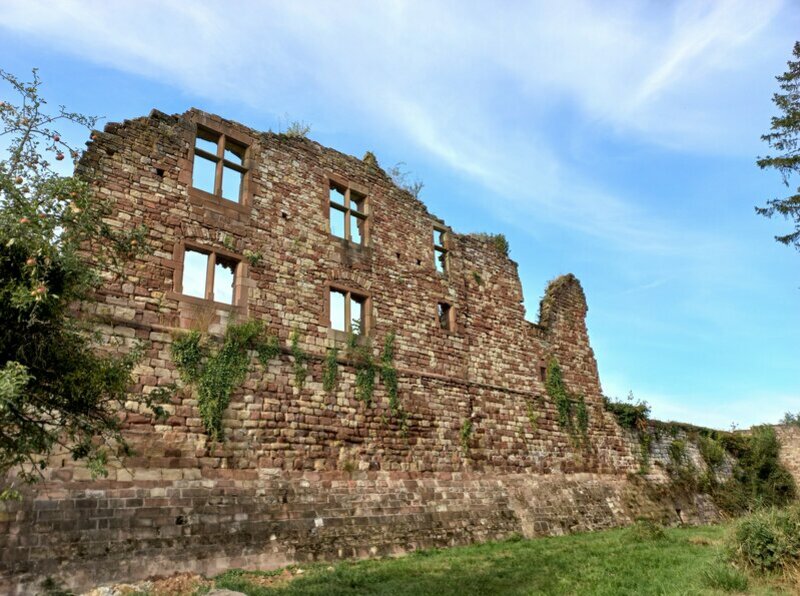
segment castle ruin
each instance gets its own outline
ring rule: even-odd
[[[47,481],[31,488],[24,501],[0,508],[0,589],[19,590],[48,575],[79,587],[120,578],[135,579],[169,571],[218,572],[230,567],[270,568],[294,562],[403,553],[421,547],[454,545],[520,534],[530,536],[614,527],[644,515],[672,521],[715,520],[717,510],[705,495],[676,496],[662,490],[658,473],[640,475],[639,446],[603,407],[600,382],[585,323],[587,303],[579,281],[569,274],[549,283],[535,324],[526,320],[517,268],[494,236],[457,233],[389,178],[372,158],[356,159],[302,137],[260,132],[194,109],[178,116],[158,113],[108,126],[93,139],[81,163],[97,194],[112,205],[114,226],[147,225],[151,252],[130,264],[121,279],[106,284],[86,315],[97,321],[109,346],[126,351],[141,339],[147,346],[132,392],[147,392],[179,381],[170,346],[181,331],[198,328],[218,336],[231,321],[260,320],[279,338],[281,353],[266,366],[255,366],[234,395],[223,417],[224,441],[212,441],[203,427],[194,390],[184,386],[166,407],[169,417],[160,422],[132,409],[124,413],[126,433],[137,452],[99,480],[71,461],[53,461]],[[345,350],[350,336],[379,356],[387,335],[395,334],[394,359],[402,418],[379,377],[370,404],[358,398],[357,370],[342,355],[335,389],[323,388],[324,364],[330,348]],[[558,360],[565,386],[584,403],[583,429],[568,428],[544,383],[551,360]],[[309,373],[304,383],[296,382],[295,359],[302,352]]]

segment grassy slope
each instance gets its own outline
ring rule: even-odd
[[[498,542],[441,550],[421,551],[402,558],[338,563],[332,568],[326,564],[304,567],[304,574],[288,582],[270,587],[260,587],[248,581],[248,574],[229,572],[217,578],[217,586],[242,591],[251,595],[353,595],[357,594],[458,596],[504,594],[587,594],[608,595],[631,594],[716,594],[704,578],[705,571],[717,565],[725,526],[667,529],[666,539],[640,539],[629,529],[529,540]],[[778,593],[750,581],[750,594]]]

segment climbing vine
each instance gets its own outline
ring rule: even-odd
[[[298,389],[302,389],[305,385],[305,381],[308,375],[308,371],[306,365],[307,357],[305,353],[299,345],[299,332],[296,328],[292,331],[291,340],[291,353],[294,360],[293,367],[295,384]]]
[[[408,417],[399,399],[398,376],[394,363],[395,350],[394,346],[396,335],[393,330],[385,338],[380,360],[380,376],[388,397],[390,410],[393,416],[397,418],[402,433],[406,434],[408,430]]]
[[[386,337],[381,355],[381,360],[380,375],[388,396],[390,408],[393,414],[397,412],[399,408],[398,383],[397,372],[393,364],[394,358],[394,342],[396,337],[394,332],[390,332]]]
[[[328,393],[333,392],[337,385],[338,377],[338,357],[339,349],[335,347],[327,349],[325,359],[323,363],[323,389]]]
[[[394,366],[394,344],[396,336],[394,332],[390,332],[385,339],[381,357],[381,362],[380,375],[388,396],[390,409],[393,414],[397,414],[401,408],[399,401],[397,372]]]
[[[398,420],[401,431],[405,436],[408,430],[408,417],[399,399],[398,376],[394,363],[396,333],[392,331],[386,336],[379,361],[375,361],[372,352],[372,345],[369,338],[365,338],[360,342],[357,327],[349,335],[347,341],[347,356],[355,370],[355,398],[368,404],[372,405],[375,387],[376,377],[378,375],[385,388],[389,402],[389,407],[392,414]]]
[[[569,396],[563,380],[560,367],[555,357],[549,361],[546,377],[546,391],[555,404],[558,414],[558,422],[561,427],[566,429],[571,430],[571,408]]]
[[[548,394],[553,401],[557,409],[559,426],[568,431],[571,437],[581,442],[586,443],[588,439],[589,411],[586,405],[584,396],[571,394],[565,385],[560,367],[556,358],[552,357],[549,363],[546,378],[545,387]]]
[[[697,471],[688,453],[686,440],[676,438],[669,444],[668,448],[669,462],[667,466],[667,471],[671,479],[674,486],[680,487],[688,491],[694,491],[697,487],[698,482]]]
[[[467,418],[463,420],[460,430],[460,441],[463,454],[466,456],[469,454],[470,448],[470,439],[473,432],[473,424],[471,419]]]
[[[359,343],[359,336],[356,329],[349,334],[347,341],[347,348],[348,356],[352,362],[355,369],[356,378],[355,381],[355,395],[356,399],[363,401],[368,405],[372,405],[375,383],[375,377],[377,370],[372,353],[372,345],[370,339],[366,338],[363,343]]]
[[[261,364],[265,365],[280,353],[279,343],[276,337],[268,334],[260,321],[248,321],[243,323],[229,325],[221,342],[216,342],[206,335],[196,330],[176,336],[171,347],[171,355],[183,381],[196,387],[199,411],[205,430],[213,440],[223,440],[222,418],[224,411],[228,407],[233,390],[245,380],[251,364],[251,351],[255,351]]]
[[[725,450],[720,442],[713,436],[705,436],[701,435],[698,439],[697,444],[700,454],[707,467],[709,477],[714,476],[725,460]]]

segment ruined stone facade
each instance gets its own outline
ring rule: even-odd
[[[177,116],[160,113],[108,126],[92,142],[81,166],[93,179],[97,195],[114,205],[113,223],[121,227],[148,225],[151,253],[131,264],[122,279],[106,284],[88,315],[98,320],[111,349],[127,350],[139,339],[149,343],[132,391],[141,392],[178,381],[169,347],[177,331],[199,326],[218,334],[229,320],[261,319],[279,338],[284,352],[265,368],[257,366],[234,396],[224,418],[225,442],[212,444],[205,435],[191,388],[182,388],[168,406],[169,420],[156,424],[142,412],[126,412],[126,429],[138,452],[100,481],[67,461],[54,460],[49,481],[34,488],[25,500],[0,510],[0,589],[19,589],[49,575],[75,586],[186,569],[209,573],[233,566],[266,568],[297,561],[406,552],[417,547],[458,544],[522,533],[528,536],[617,526],[644,514],[672,521],[710,519],[716,514],[704,499],[677,504],[641,487],[660,480],[636,478],[638,446],[604,410],[597,368],[585,325],[586,299],[574,276],[558,277],[547,289],[537,324],[526,321],[517,266],[487,236],[456,234],[412,196],[394,185],[373,159],[359,160],[302,138],[256,131],[196,110]],[[405,433],[390,410],[383,385],[377,382],[373,406],[354,398],[354,370],[342,362],[338,388],[329,394],[322,388],[322,363],[328,347],[343,345],[343,334],[331,329],[330,290],[349,292],[362,302],[364,333],[371,338],[376,356],[387,333],[395,332],[400,401],[409,418]],[[223,134],[237,150],[244,174],[238,203],[222,198],[219,179],[205,193],[193,187],[193,165],[198,127],[212,140]],[[183,272],[186,249],[203,251],[235,271],[232,306],[183,294]],[[543,372],[550,357],[558,358],[568,389],[584,396],[588,412],[587,440],[582,443],[559,425],[556,406],[545,392]],[[350,220],[352,242],[331,234],[331,186],[346,192],[366,220]],[[294,330],[309,361],[310,377],[301,389],[294,382],[289,340]],[[435,265],[434,234],[446,254],[443,274]],[[448,308],[446,322],[439,319],[440,304]]]

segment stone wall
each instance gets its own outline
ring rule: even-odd
[[[6,504],[0,512],[0,590],[25,592],[37,580],[52,575],[74,586],[186,569],[211,573],[230,566],[270,567],[294,561],[405,552],[421,546],[458,544],[522,533],[527,536],[618,526],[642,515],[668,520],[707,521],[717,514],[702,495],[676,502],[659,478],[638,478],[638,445],[603,408],[600,382],[585,323],[587,303],[579,281],[569,274],[549,283],[536,325],[526,320],[516,265],[485,236],[450,233],[448,275],[436,273],[433,258],[433,225],[445,225],[412,196],[397,187],[373,161],[347,156],[306,139],[260,132],[192,109],[179,117],[159,114],[107,126],[91,144],[79,168],[94,180],[95,193],[113,206],[112,224],[123,228],[146,223],[152,252],[129,266],[121,279],[109,281],[83,314],[99,323],[108,350],[125,351],[141,340],[148,343],[132,392],[148,392],[179,380],[169,352],[174,335],[183,329],[199,327],[218,335],[228,321],[256,317],[281,339],[283,353],[265,368],[257,365],[233,398],[224,418],[225,442],[208,441],[191,388],[182,388],[168,405],[169,419],[155,423],[132,402],[122,416],[137,455],[111,466],[108,479],[92,480],[85,469],[54,456],[47,481],[31,489],[23,502]],[[329,395],[322,388],[322,361],[328,347],[341,346],[344,338],[330,329],[326,294],[331,283],[363,294],[371,300],[369,333],[376,357],[387,333],[395,332],[400,399],[409,419],[406,433],[392,414],[380,382],[372,406],[354,398],[354,370],[343,362],[338,388]],[[192,150],[198,123],[248,145],[246,193],[242,206],[192,189]],[[234,307],[184,296],[178,285],[186,244],[241,259],[237,282],[238,304]],[[361,247],[331,235],[327,214],[329,180],[363,191],[368,200],[369,242]],[[541,371],[552,357],[558,358],[568,389],[585,397],[590,418],[585,440],[560,427],[555,404],[547,397]],[[294,330],[309,360],[310,377],[302,389],[294,384],[289,345]],[[435,309],[442,300],[454,307],[455,329],[440,329]],[[249,250],[263,256],[252,264],[242,257]],[[471,421],[473,432],[462,436],[464,421]]]
[[[8,507],[16,522],[4,525],[6,546],[3,563],[12,573],[4,577],[3,593],[29,593],[43,577],[57,577],[75,588],[187,570],[211,575],[232,567],[271,568],[295,562],[401,554],[418,548],[449,546],[506,537],[519,532],[527,537],[611,528],[644,516],[670,522],[712,522],[717,512],[703,495],[675,503],[668,495],[615,474],[537,474],[464,472],[425,474],[402,472],[298,472],[222,470],[152,470],[148,480],[137,477],[127,481],[74,481],[47,484],[26,502]]]
[[[793,425],[778,425],[774,427],[778,438],[781,444],[781,462],[792,474],[799,488],[800,486],[800,427]]]

